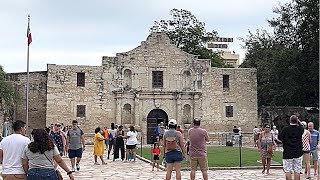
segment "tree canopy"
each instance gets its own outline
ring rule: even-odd
[[[207,43],[213,40],[217,37],[218,33],[215,31],[208,32],[205,28],[205,23],[201,22],[189,11],[181,9],[173,9],[169,12],[173,19],[165,20],[155,21],[154,26],[149,30],[152,32],[166,32],[169,37],[173,43],[184,51],[191,54],[198,55],[200,59],[211,59],[212,66],[217,67],[225,67],[228,65],[225,65],[222,58],[218,54],[214,52],[210,49],[206,48]]]
[[[257,68],[258,92],[258,100],[259,106],[264,105],[293,106],[319,106],[319,15],[319,0],[293,0],[292,2],[280,5],[273,10],[278,16],[268,21],[269,25],[273,28],[273,32],[270,33],[265,30],[258,30],[254,33],[250,32],[244,40],[244,46],[247,50],[246,57],[240,67],[252,67]]]
[[[0,98],[4,104],[4,105],[9,106],[13,105],[13,103],[20,99],[19,93],[13,88],[12,84],[8,83],[5,78],[6,74],[2,66],[0,64]]]

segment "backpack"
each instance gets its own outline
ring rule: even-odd
[[[177,132],[176,135],[173,137],[166,137],[166,149],[169,151],[173,151],[178,149],[178,146],[176,138]]]
[[[114,140],[114,138],[112,134],[113,133],[109,133],[109,140],[112,141]]]

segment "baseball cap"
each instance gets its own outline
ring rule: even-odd
[[[306,127],[307,125],[308,124],[304,121],[301,122],[302,126]]]
[[[177,123],[178,122],[174,119],[170,119],[169,122],[169,126],[171,124],[172,125],[176,125]]]

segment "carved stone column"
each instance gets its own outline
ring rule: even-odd
[[[141,113],[140,108],[139,94],[137,94],[139,93],[135,94],[134,102],[135,102],[134,106],[134,110],[135,114],[134,124],[140,126],[140,127],[142,126],[140,120],[140,111]]]
[[[116,124],[120,125],[121,123],[121,108],[122,110],[121,105],[121,99],[117,97],[116,100]]]
[[[178,124],[181,125],[182,123],[181,115],[182,113],[181,111],[182,107],[181,109],[182,104],[181,95],[182,94],[178,93],[176,95],[176,119]]]

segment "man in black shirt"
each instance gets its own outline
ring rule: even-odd
[[[302,135],[304,131],[304,130],[302,126],[298,126],[298,118],[295,114],[290,117],[290,125],[283,128],[278,138],[283,144],[283,168],[286,175],[286,179],[288,180],[292,180],[291,172],[292,173],[293,171],[294,175],[294,179],[296,180],[300,180],[300,174],[302,167],[302,157],[303,153],[302,148]]]

